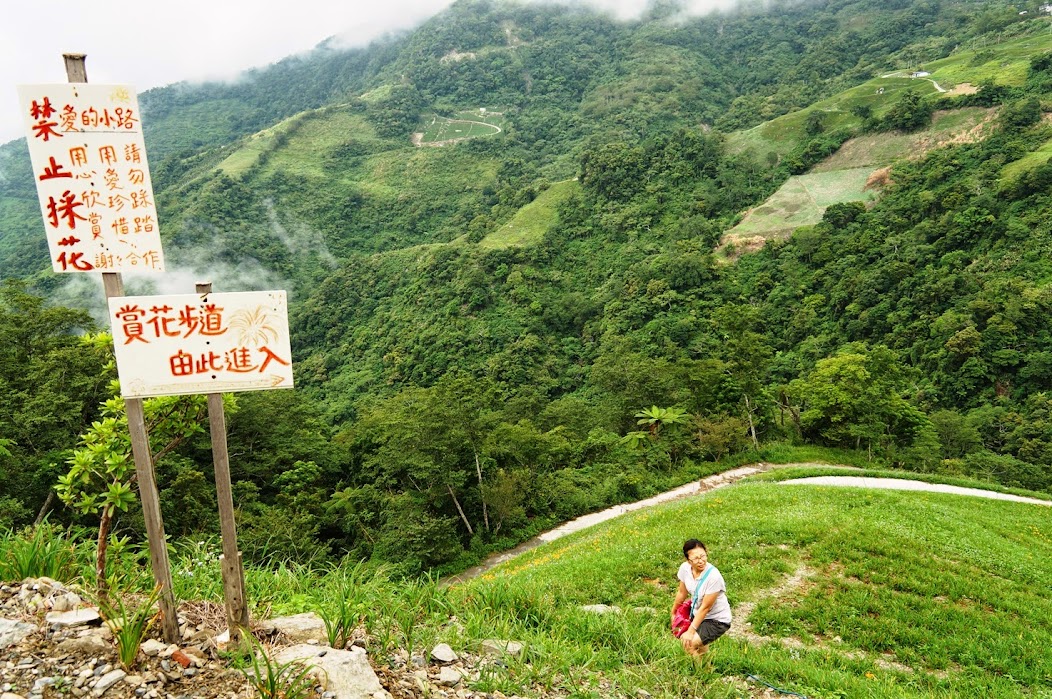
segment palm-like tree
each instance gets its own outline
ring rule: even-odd
[[[682,424],[686,422],[688,416],[687,411],[676,407],[661,408],[655,405],[649,408],[645,408],[636,414],[637,424],[641,426],[646,425],[651,437],[656,438],[662,428],[667,425]]]

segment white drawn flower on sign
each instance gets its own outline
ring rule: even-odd
[[[237,335],[242,346],[263,346],[278,341],[279,335],[267,307],[262,304],[253,308],[243,308],[236,311],[231,315],[229,326],[232,332]]]

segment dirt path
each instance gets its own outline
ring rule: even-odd
[[[705,493],[734,483],[746,477],[778,468],[812,466],[858,470],[853,467],[803,463],[779,464],[758,463],[723,472],[640,501],[616,506],[577,518],[536,536],[507,551],[491,555],[481,563],[459,574],[446,577],[440,581],[440,585],[451,585],[472,579],[541,545],[630,512],[679,499]],[[991,491],[902,479],[849,476],[823,476],[782,481],[780,485],[822,485],[939,492],[1052,506],[1052,502]]]
[[[1052,501],[1045,500],[980,489],[941,484],[935,484],[914,480],[891,478],[880,478],[853,476],[819,476],[782,481],[780,485],[815,485],[917,491],[936,492],[1041,505],[1052,506]]]
[[[619,505],[572,520],[539,535],[507,551],[489,556],[482,563],[459,574],[447,577],[441,580],[441,584],[449,585],[473,579],[495,567],[543,544],[630,512],[686,497],[697,495],[735,483],[743,478],[777,468],[817,464],[789,464],[779,465],[759,463],[715,474],[664,493],[633,503]]]

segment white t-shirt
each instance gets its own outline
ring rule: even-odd
[[[709,563],[706,568],[702,571],[701,576],[708,574],[701,586],[697,597],[698,601],[694,608],[699,607],[705,595],[718,592],[719,594],[704,620],[711,620],[730,624],[732,620],[731,609],[726,594],[726,585],[723,577],[719,571],[713,564]],[[693,600],[698,578],[694,577],[693,571],[689,562],[684,561],[681,565],[677,574],[678,579],[682,582]]]

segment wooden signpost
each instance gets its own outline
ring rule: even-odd
[[[84,54],[64,54],[68,84],[19,86],[30,153],[54,271],[62,273],[101,272],[111,323],[154,579],[160,591],[163,636],[170,644],[180,641],[169,558],[143,404],[145,397],[207,393],[223,550],[220,558],[230,639],[235,642],[250,625],[243,567],[237,543],[222,392],[293,387],[285,291],[211,294],[211,283],[197,285],[197,295],[125,297],[121,270],[164,272],[164,261],[137,100],[130,86],[87,84]]]
[[[249,624],[243,568],[237,544],[222,393],[234,391],[290,388],[293,383],[285,291],[212,293],[210,283],[197,284],[197,294],[110,298],[109,308],[122,395],[140,397],[207,393],[210,427],[223,551],[220,559],[229,632],[233,643]]]

